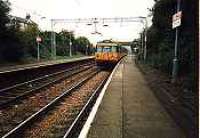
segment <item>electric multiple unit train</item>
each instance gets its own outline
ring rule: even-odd
[[[102,66],[109,66],[114,65],[123,57],[127,54],[127,53],[126,49],[121,46],[120,43],[109,41],[101,41],[103,42],[98,42],[96,46],[96,50],[95,57],[97,65]]]

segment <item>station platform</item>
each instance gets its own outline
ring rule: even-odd
[[[36,68],[48,66],[60,64],[73,62],[78,61],[89,59],[91,59],[95,57],[93,56],[83,56],[85,57],[80,57],[65,59],[51,60],[47,61],[39,62],[28,64],[15,65],[5,66],[1,66],[0,69],[0,74],[5,73],[13,72],[23,70]]]
[[[135,64],[132,56],[126,56],[121,62],[114,73],[110,83],[107,88],[104,95],[101,103],[94,118],[94,119],[90,125],[90,128],[87,134],[87,138],[184,138],[186,137],[182,130],[178,127],[171,117],[158,100],[155,96],[153,92],[149,87],[146,82],[143,75],[139,70]]]

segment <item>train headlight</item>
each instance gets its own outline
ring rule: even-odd
[[[99,54],[96,54],[96,58],[99,58]]]

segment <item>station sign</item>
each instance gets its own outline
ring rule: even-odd
[[[41,37],[37,36],[39,37],[36,37],[36,40],[37,42],[41,42],[42,41]]]
[[[182,11],[180,11],[178,12],[172,16],[172,27],[173,29],[178,27],[181,26],[181,25]]]

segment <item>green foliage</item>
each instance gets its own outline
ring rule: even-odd
[[[42,38],[42,42],[40,44],[40,52],[41,58],[45,58],[50,59],[51,57],[51,32],[49,31],[43,31],[45,32],[40,32],[40,37]]]
[[[10,9],[9,7],[9,3],[4,1],[0,0],[0,61],[15,61],[20,60],[23,56],[24,52],[23,51],[22,43],[20,42],[20,38],[18,37],[16,32],[17,32],[19,26],[17,23],[14,27],[12,24],[9,26],[8,25],[10,21],[8,15]]]
[[[84,54],[86,53],[86,49],[89,50],[92,49],[91,45],[89,41],[86,37],[80,36],[82,37],[78,37],[75,41],[75,45],[77,49],[77,51],[78,51]],[[88,45],[88,49],[87,48]]]
[[[70,46],[70,42],[72,43],[72,47],[71,45],[72,50],[72,54],[75,54],[75,48],[74,44],[75,38],[73,33],[66,30],[64,30],[62,31],[56,35],[57,52],[57,55],[62,56],[69,56]]]
[[[36,58],[37,56],[37,47],[36,38],[38,35],[42,38],[42,42],[40,44],[40,57],[49,59],[51,56],[51,33],[50,31],[40,32],[37,25],[35,24],[26,24],[26,26],[22,29],[20,25],[16,20],[16,22],[12,22],[9,18],[9,16],[8,16],[10,8],[9,9],[10,4],[7,2],[0,0],[0,61],[17,61],[22,59],[23,58],[29,59]],[[69,56],[70,42],[72,42],[72,54],[74,55],[81,51],[82,54],[86,54],[86,48],[89,53],[90,53],[94,50],[93,49],[90,44],[89,40],[85,37],[80,37],[76,39],[73,33],[66,30],[64,30],[56,34],[56,41],[57,55],[65,57],[65,56]]]
[[[3,2],[5,1],[0,0],[0,40],[4,34],[7,30],[6,25],[9,21],[8,14],[10,9],[9,8],[9,3],[7,2]]]
[[[73,33],[66,30],[64,30],[56,34],[56,48],[57,56],[69,56],[70,50],[70,42],[72,42],[72,46],[71,47],[72,51],[72,55],[77,55],[80,51],[82,54],[86,54],[86,49],[88,44],[89,46],[87,50],[88,50],[88,54],[91,54],[93,51],[94,50],[91,45],[89,41],[86,37],[79,37],[76,39]],[[42,39],[42,41],[40,45],[41,53],[41,57],[46,58],[50,58],[51,54],[51,33],[50,31],[46,31],[44,32],[40,32],[40,36]]]
[[[37,25],[28,25],[24,30],[20,31],[19,30],[17,35],[20,39],[21,43],[23,43],[24,50],[25,56],[26,57],[33,56],[31,57],[36,57],[37,53],[36,35],[37,36],[39,32]]]
[[[172,62],[174,55],[175,29],[172,29],[172,15],[176,13],[176,0],[160,0],[155,2],[155,4],[152,10],[153,16],[153,20],[152,18],[153,25],[148,29],[147,36],[148,56],[147,54],[148,63],[161,70],[170,74],[171,74],[172,68]],[[189,0],[182,0],[181,3],[181,8],[183,15],[182,21],[182,25],[179,28],[178,50],[179,68],[179,76],[182,77],[189,77],[194,76],[194,60],[195,38],[195,2],[194,0],[187,1]],[[190,82],[192,80],[194,85],[194,78],[190,78]]]
[[[22,58],[24,54],[23,47],[22,43],[21,43],[19,38],[17,37],[16,32],[12,31],[14,32],[9,31],[6,38],[6,35],[5,37],[2,41],[2,39],[0,39],[0,61],[9,61],[13,62],[14,61],[18,61]],[[11,33],[14,36],[10,36]]]

